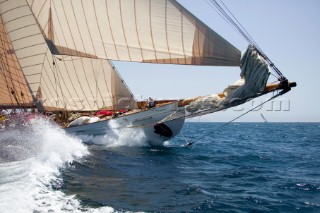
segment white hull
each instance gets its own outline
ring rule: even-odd
[[[65,131],[68,133],[78,135],[90,135],[94,136],[103,135],[108,135],[113,128],[120,127],[121,132],[121,127],[134,126],[133,128],[137,128],[143,131],[146,140],[149,144],[159,146],[163,145],[163,142],[167,141],[176,136],[180,131],[184,123],[184,118],[179,119],[165,122],[156,127],[153,124],[157,123],[178,110],[177,103],[173,103],[162,106],[154,108],[136,113],[107,120],[100,121],[83,125],[65,128]]]

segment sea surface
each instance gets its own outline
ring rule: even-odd
[[[217,130],[224,123],[186,123],[181,134],[161,147],[152,147],[142,140],[144,134],[138,130],[129,130],[125,132],[117,132],[101,137],[88,137],[76,138],[66,135],[64,131],[47,121],[39,119],[28,131],[18,131],[0,132],[0,212],[202,212],[320,212],[320,123],[233,123]],[[183,145],[211,132],[212,133],[188,147]]]

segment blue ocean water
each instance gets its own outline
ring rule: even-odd
[[[184,147],[187,141],[191,141],[223,125],[223,123],[186,123],[181,133],[164,147],[151,147],[139,140],[139,131],[120,134],[124,137],[112,138],[108,136],[100,138],[76,138],[66,135],[62,130],[46,121],[40,121],[32,132],[0,132],[0,212],[112,212],[116,211],[143,212],[320,212],[320,123],[233,123],[220,129],[198,141],[191,147]]]
[[[106,147],[102,145],[89,145],[90,154],[81,162],[74,161],[71,168],[63,170],[62,175],[63,180],[62,191],[70,195],[75,194],[84,206],[95,207],[110,206],[117,210],[155,212],[290,212],[320,212],[320,123],[234,123],[219,130],[197,142],[191,147],[181,147],[187,140],[191,140],[219,127],[223,123],[186,123],[182,133],[163,148],[157,148],[146,146],[131,147],[125,146]]]

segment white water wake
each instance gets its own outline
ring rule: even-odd
[[[79,201],[73,196],[67,196],[60,189],[63,183],[61,176],[60,170],[69,166],[75,160],[80,160],[89,153],[86,146],[78,139],[68,136],[63,130],[44,119],[38,119],[32,124],[30,129],[21,131],[15,130],[0,133],[0,212],[101,212],[112,212],[115,210],[110,207],[105,207],[97,209],[91,209],[82,207]]]

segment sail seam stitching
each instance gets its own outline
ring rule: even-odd
[[[92,37],[91,31],[90,31],[87,18],[86,14],[84,10],[83,4],[83,0],[81,0],[82,9],[84,14],[85,21],[89,34],[92,45],[93,51],[94,51],[94,55],[97,55],[96,51]],[[90,84],[87,77],[87,73],[83,69],[86,79],[86,81],[90,90],[91,96],[92,94],[93,99],[95,99],[95,98],[92,91]],[[92,60],[90,60],[91,66],[93,74],[94,76],[94,68]],[[102,95],[99,87],[98,86],[98,91],[100,95],[101,98],[102,96]],[[93,109],[93,108],[86,97],[86,98],[91,109]],[[103,102],[104,104],[104,99]]]
[[[83,47],[85,52],[87,52],[85,45],[83,41],[83,38],[81,33],[80,30],[78,22],[78,19],[76,17],[76,13],[75,15],[73,4],[71,0],[71,5],[74,18],[75,18],[77,29],[79,33],[81,41]],[[81,57],[79,60],[81,61],[82,67],[84,67],[83,61]],[[92,96],[93,96],[91,89],[91,88],[88,83],[87,83],[90,89]],[[69,73],[68,72],[68,76],[72,83],[71,77],[70,79],[70,77]],[[85,72],[84,73],[84,74],[87,80],[87,76]],[[80,98],[77,92],[76,92],[79,99],[80,99]],[[72,84],[74,89],[75,91],[74,85]],[[91,108],[92,108],[90,104],[89,103],[90,107]],[[74,59],[71,60],[74,61]],[[83,8],[83,5],[82,6]],[[84,15],[85,17],[85,14]],[[88,103],[88,100],[87,101]]]
[[[134,13],[135,21],[136,33],[138,41],[138,43],[139,47],[142,60],[143,61],[144,61],[144,57],[141,45],[140,36],[138,29],[137,14],[137,7],[136,9],[137,5],[135,0],[134,3]]]
[[[152,21],[152,17],[151,15],[152,11],[152,7],[151,0],[149,0],[149,14],[150,26],[149,26],[150,28],[151,38],[154,52],[156,61],[158,62],[157,51],[155,48],[155,45],[153,35]]]
[[[66,43],[67,48],[70,49],[67,44],[67,42],[64,32],[62,31],[63,38]],[[56,13],[56,15],[57,13],[58,15],[57,10],[55,3],[53,1],[53,5],[52,3],[54,9]],[[61,22],[58,16],[57,17],[58,23],[62,30],[62,28]],[[78,80],[79,85],[81,85],[77,72],[75,72],[77,80]],[[84,93],[85,95],[85,93],[82,87],[80,87],[83,95]],[[88,104],[90,107],[91,109],[91,106],[87,98],[86,99],[86,100]],[[73,61],[72,64],[75,70],[75,66]],[[57,39],[60,44],[58,37],[57,38]],[[69,72],[68,70],[67,68],[67,72]],[[65,15],[65,10],[64,13]]]
[[[123,23],[122,10],[121,4],[120,0],[118,0],[119,4],[120,15],[121,25],[124,38],[126,45],[127,53],[128,51],[129,60],[132,61],[131,56],[129,49],[129,47],[126,36],[126,32],[125,32]]]
[[[94,12],[95,16],[98,29],[101,41],[103,43],[103,47],[105,54],[106,58],[108,58],[107,53],[107,51],[105,45],[104,45],[102,36],[100,26],[98,20],[96,9],[96,7],[94,3],[94,1],[93,0],[93,4]],[[97,91],[99,91],[100,96],[103,102],[103,105],[106,105],[103,97],[102,96],[101,92],[98,86],[97,77],[95,76],[96,89],[96,98],[97,96]],[[107,86],[106,86],[108,94],[109,94],[110,98],[113,98],[111,97],[112,95],[109,90],[108,84],[106,80],[106,77],[104,71],[102,71],[104,77],[104,81]],[[103,63],[100,59],[100,61],[102,64],[103,67]],[[97,107],[98,109],[98,105],[97,103]],[[97,101],[96,99],[95,101]],[[94,74],[95,75],[95,72]]]
[[[71,98],[71,94],[69,89],[66,83],[65,84],[65,79],[62,77],[62,80],[66,89],[70,96]],[[56,63],[55,67],[56,66],[57,73],[58,71],[61,76],[62,76],[61,72],[60,68]],[[67,68],[68,67],[65,67],[68,75],[69,77],[69,72]],[[72,82],[71,85],[73,86],[74,91],[76,91]],[[77,95],[79,99],[80,99],[80,98],[77,93],[77,91],[76,93]],[[76,105],[75,101],[73,100],[75,104]],[[49,61],[47,57],[48,63]],[[71,81],[69,82],[71,82],[73,81],[70,79]],[[69,102],[68,103],[69,105]]]
[[[172,63],[172,58],[170,49],[169,44],[168,29],[168,10],[167,12],[168,8],[168,0],[166,0],[165,5],[165,28],[166,34],[165,32],[166,38],[166,42],[169,56],[170,60],[171,65]],[[164,63],[166,63],[165,60],[164,58]]]
[[[117,45],[116,45],[112,29],[111,24],[109,13],[108,8],[108,0],[105,0],[106,6],[107,17],[109,26],[109,30],[112,38],[115,49],[116,55],[117,55],[117,59],[120,60],[118,52]]]

